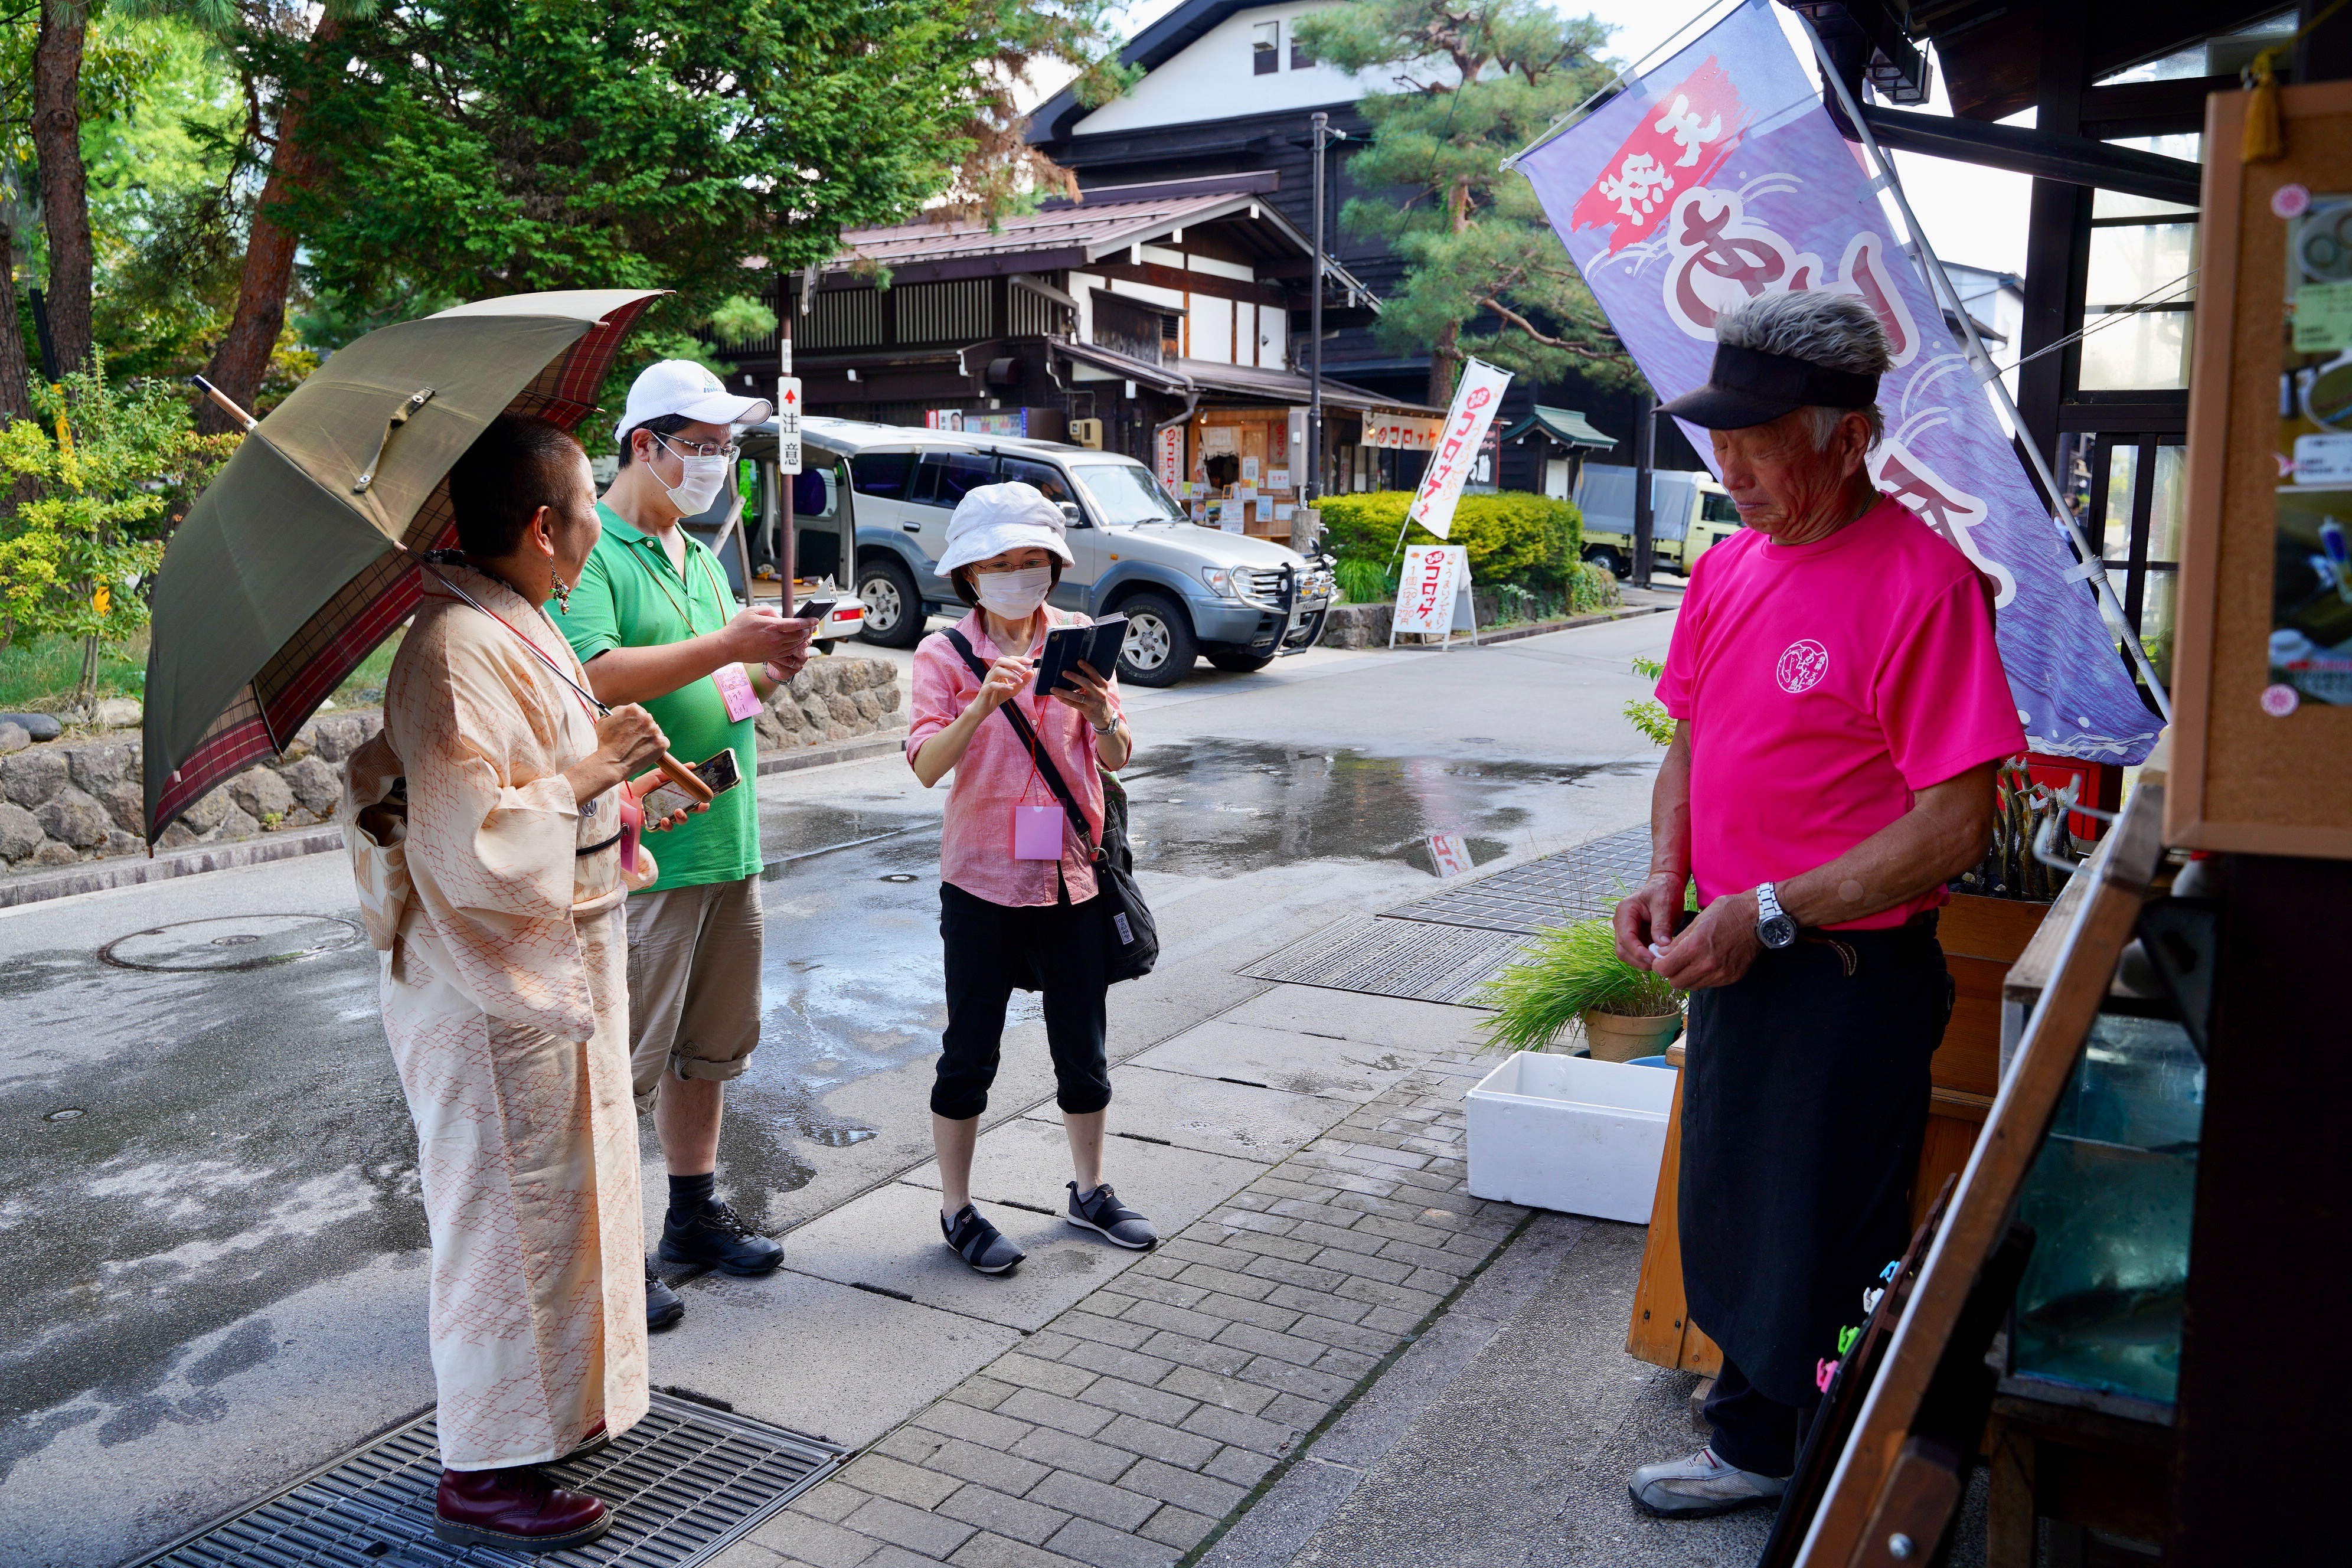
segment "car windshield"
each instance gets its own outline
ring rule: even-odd
[[[1184,510],[1148,469],[1133,464],[1096,463],[1072,466],[1071,471],[1103,521],[1108,525],[1191,521]]]

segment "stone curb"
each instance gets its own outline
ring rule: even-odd
[[[1627,605],[1615,610],[1555,621],[1481,630],[1474,643],[1466,634],[1456,637],[1452,646],[1459,647],[1484,647],[1591,626],[1663,613],[1678,606],[1667,605]],[[1442,651],[1444,645],[1435,643],[1399,644],[1393,650],[1382,646],[1373,651]]]
[[[0,910],[92,892],[342,850],[344,846],[341,826],[332,826],[221,844],[205,845],[152,856],[104,859],[0,880]],[[760,757],[759,776],[838,763],[903,750],[905,732],[904,729],[799,752],[770,752]]]

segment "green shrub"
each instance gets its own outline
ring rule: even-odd
[[[1581,550],[1580,513],[1575,505],[1520,491],[1462,496],[1446,542],[1415,527],[1405,542],[1450,542],[1465,546],[1474,583],[1491,587],[1510,584],[1557,594],[1569,592]],[[1395,558],[1399,532],[1413,492],[1382,491],[1327,497],[1320,502],[1327,546],[1344,564],[1351,560],[1375,563],[1385,572]]]
[[[1593,614],[1622,604],[1619,584],[1613,574],[1597,563],[1579,561],[1573,564],[1569,595],[1570,613],[1577,615]]]
[[[1684,996],[1656,973],[1638,969],[1617,955],[1611,921],[1598,919],[1538,932],[1533,948],[1522,961],[1507,966],[1482,988],[1477,999],[1496,1009],[1480,1027],[1487,1042],[1524,1050],[1548,1047],[1583,1011],[1595,1010],[1636,1016],[1662,1016],[1679,1011]]]
[[[1360,557],[1339,559],[1334,570],[1337,582],[1347,602],[1358,604],[1370,604],[1393,600],[1395,590],[1393,580],[1381,563]]]

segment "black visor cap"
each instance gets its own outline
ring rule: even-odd
[[[1834,370],[1796,358],[1718,343],[1705,385],[1660,405],[1660,411],[1706,429],[1740,429],[1767,424],[1798,408],[1811,405],[1864,409],[1875,404],[1880,377]]]

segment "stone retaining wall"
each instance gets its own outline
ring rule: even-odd
[[[142,852],[144,804],[141,736],[134,731],[38,744],[23,740],[20,726],[0,741],[11,749],[0,758],[0,868],[26,870]],[[331,818],[339,790],[341,763],[383,727],[380,711],[328,712],[304,724],[285,753],[250,767],[199,799],[158,840],[159,849],[254,838],[267,833],[313,826]],[[820,657],[769,700],[756,723],[762,755],[826,745],[900,727],[905,723],[896,666],[880,658]]]

